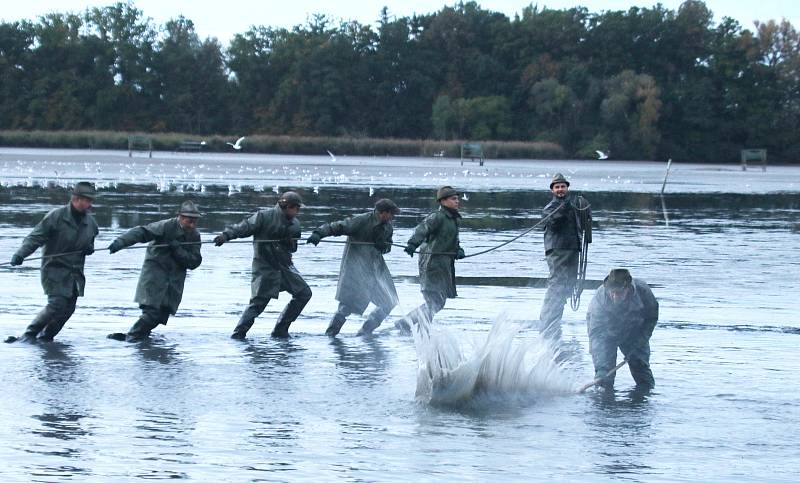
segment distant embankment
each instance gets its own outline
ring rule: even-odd
[[[431,157],[438,156],[460,158],[462,140],[441,141],[431,140],[387,139],[345,137],[312,137],[302,136],[248,135],[243,143],[241,152],[250,153],[324,155],[329,151],[337,155]],[[129,136],[147,137],[152,143],[152,149],[158,151],[176,151],[185,149],[188,141],[201,152],[235,152],[227,143],[235,141],[233,136],[210,135],[205,136],[176,133],[162,133],[154,134],[102,131],[0,131],[0,146],[9,147],[100,149],[128,150]],[[567,156],[559,144],[544,142],[488,141],[482,143],[484,155],[489,159],[562,159]],[[202,141],[206,143],[201,147],[196,146]]]

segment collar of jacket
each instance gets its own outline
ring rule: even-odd
[[[83,225],[88,225],[88,217],[90,216],[88,212],[85,212],[83,216],[78,223],[73,215],[73,208],[71,202],[68,202],[66,206],[66,216],[63,218],[70,224],[77,227],[78,224]]]
[[[443,212],[444,214],[450,218],[454,218],[456,219],[461,218],[461,217],[460,213],[456,210],[440,205],[439,210]]]

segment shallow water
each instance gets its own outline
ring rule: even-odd
[[[572,363],[557,368],[544,353],[530,322],[537,318],[544,291],[532,285],[546,274],[539,231],[491,253],[458,262],[457,273],[470,281],[437,317],[432,341],[421,342],[389,330],[392,320],[422,302],[415,282],[416,263],[396,247],[387,257],[402,301],[373,340],[354,336],[363,319],[352,315],[337,340],[322,335],[333,310],[341,243],[301,246],[294,260],[315,294],[286,342],[267,337],[287,297],[271,302],[244,343],[227,339],[249,295],[251,244],[203,245],[204,265],[189,275],[181,311],[146,344],[126,344],[105,339],[106,333],[126,331],[139,314],[132,300],[144,251],[99,252],[88,259],[86,296],[54,344],[0,344],[0,364],[5,390],[0,396],[0,476],[7,481],[114,480],[124,478],[176,478],[240,480],[346,479],[350,480],[491,479],[767,480],[792,482],[800,468],[795,436],[800,433],[800,398],[797,394],[800,324],[794,302],[800,294],[798,239],[800,169],[783,167],[743,172],[736,166],[673,166],[663,204],[659,195],[665,167],[660,163],[488,162],[484,168],[448,160],[354,158],[288,157],[159,154],[152,160],[113,153],[0,149],[0,261],[8,260],[30,228],[50,209],[67,201],[62,184],[85,177],[105,186],[94,210],[102,231],[95,245],[103,247],[129,227],[170,216],[184,197],[198,200],[205,215],[200,228],[204,241],[258,207],[275,203],[272,187],[300,189],[308,205],[300,215],[305,234],[321,222],[365,211],[379,197],[390,196],[404,209],[396,221],[396,242],[403,244],[419,219],[432,209],[431,188],[445,181],[467,190],[461,241],[468,254],[500,244],[534,224],[547,200],[546,181],[556,170],[565,172],[592,204],[595,223],[587,278],[599,281],[611,267],[626,266],[650,283],[661,304],[661,319],[651,342],[657,389],[647,396],[631,392],[633,381],[623,367],[613,395],[569,393],[593,376],[583,318],[593,290],[586,290],[579,311],[565,310],[564,333],[579,355]],[[44,303],[36,262],[0,269],[0,326],[5,334],[19,334]],[[426,390],[424,375],[432,352],[453,371]],[[210,166],[196,192],[191,184],[201,165]]]

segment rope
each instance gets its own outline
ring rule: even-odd
[[[463,258],[469,258],[485,254],[498,249],[515,241],[529,233],[538,227],[557,212],[554,211],[540,220],[534,225],[513,238],[491,248],[467,255]],[[23,262],[72,255],[81,253],[85,250],[80,250],[24,259]],[[233,240],[227,241],[224,243],[274,243],[284,241],[284,239],[268,239],[266,240]],[[329,243],[368,245],[374,245],[374,242],[365,242],[342,240],[329,240],[321,239],[320,242]],[[152,245],[142,245],[130,246],[122,248],[119,250],[142,249],[161,247],[168,247],[170,244],[154,244]],[[441,252],[419,251],[418,254],[435,255],[457,256],[457,253],[451,252]],[[204,241],[180,242],[180,245],[198,245],[215,243],[213,239]],[[399,244],[392,243],[391,245],[396,247],[405,248],[407,246]],[[10,265],[10,262],[1,262],[0,266]],[[296,241],[305,241],[308,239],[295,238]],[[101,248],[100,250],[108,250],[110,247]],[[589,205],[581,209],[589,209]]]
[[[570,304],[573,311],[577,311],[580,306],[580,299],[583,290],[586,277],[586,271],[588,259],[588,249],[589,245],[592,241],[591,214],[589,210],[591,206],[582,196],[578,196],[577,201],[580,206],[575,207],[580,213],[580,218],[583,231],[582,244],[579,256],[577,279],[572,292],[570,300]]]

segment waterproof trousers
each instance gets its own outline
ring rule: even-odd
[[[595,378],[602,378],[600,385],[608,389],[613,389],[615,374],[605,377],[612,368],[617,364],[617,347],[627,359],[630,372],[638,388],[645,389],[650,389],[655,386],[654,377],[649,365],[650,353],[649,338],[643,336],[637,337],[630,337],[622,341],[610,337],[594,336],[589,339],[590,350],[595,368]]]
[[[280,316],[272,332],[272,337],[279,337],[283,338],[288,337],[288,331],[290,324],[296,320],[312,296],[312,291],[306,284],[298,290],[294,289],[287,290],[292,294],[292,298],[286,306]],[[256,297],[250,299],[250,303],[243,313],[231,337],[239,339],[243,339],[254,323],[255,319],[263,312],[271,298],[265,297]]]
[[[580,252],[575,250],[551,249],[546,255],[549,271],[546,294],[541,309],[539,330],[542,337],[554,342],[561,340],[561,321],[566,301],[571,295],[576,282]]]
[[[394,304],[390,305],[376,307],[369,315],[359,330],[357,335],[370,335],[385,319],[394,307]],[[339,333],[348,316],[356,311],[344,303],[340,302],[337,311],[334,315],[325,333],[329,336],[334,337]]]
[[[25,330],[23,338],[34,341],[37,337],[42,340],[51,341],[58,334],[75,311],[78,295],[76,291],[72,297],[68,297],[52,295],[48,297],[47,305],[41,310]]]
[[[416,325],[421,323],[426,324],[430,324],[436,314],[444,308],[447,298],[444,292],[426,291],[422,291],[425,303],[410,312],[404,317],[400,319],[396,322],[396,326],[402,331],[406,332],[410,332],[412,324]]]

